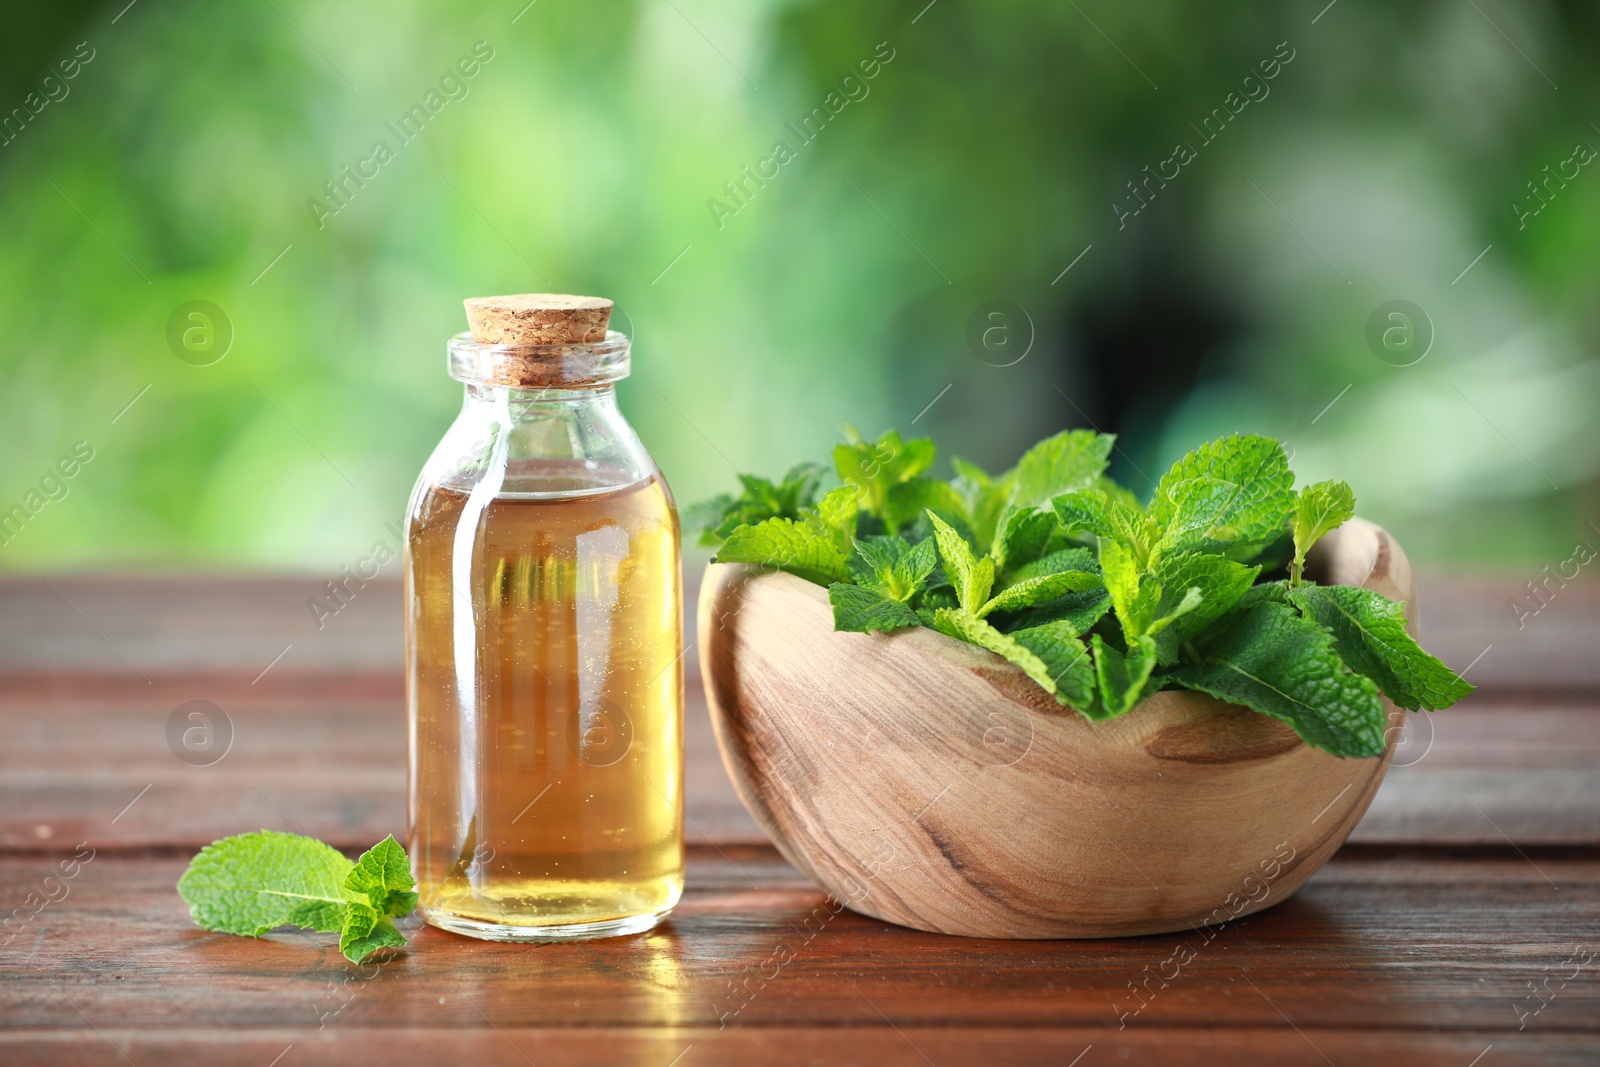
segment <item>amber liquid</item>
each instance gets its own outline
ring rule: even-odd
[[[652,478],[621,489],[591,488],[599,478],[576,463],[514,463],[499,487],[428,488],[416,498],[408,535],[408,690],[411,712],[411,851],[424,915],[436,925],[484,937],[512,939],[601,935],[647,928],[677,902],[683,887],[681,602],[677,516],[663,482]]]

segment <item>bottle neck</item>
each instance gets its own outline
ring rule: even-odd
[[[563,408],[593,404],[615,406],[615,389],[612,383],[575,387],[550,387],[540,388],[477,383],[467,383],[464,388],[464,409],[480,406],[500,411],[507,420],[546,415]]]
[[[424,470],[423,481],[468,492],[483,482],[493,483],[497,492],[548,495],[585,494],[630,486],[658,474],[655,466],[617,405],[614,387],[609,383],[576,387],[544,388],[468,383],[460,413]]]

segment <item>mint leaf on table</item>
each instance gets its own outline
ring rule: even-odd
[[[204,847],[180,879],[177,889],[191,910],[195,923],[207,929],[253,937],[280,926],[295,925],[327,933],[342,928],[349,900],[343,884],[354,864],[334,848],[314,839],[269,830],[226,838]]]
[[[1290,567],[1291,583],[1297,587],[1300,583],[1305,559],[1310,549],[1321,537],[1350,519],[1354,513],[1354,494],[1349,484],[1343,481],[1324,481],[1303,487],[1296,495],[1291,523],[1293,533],[1294,553]]]
[[[344,888],[352,892],[364,895],[372,907],[382,916],[405,916],[415,908],[418,898],[408,858],[402,846],[391,835],[362,854],[345,879]]]
[[[388,916],[379,915],[370,907],[357,902],[351,905],[351,913],[344,928],[341,932],[340,947],[342,954],[352,962],[360,963],[373,952],[381,948],[404,947],[407,941]]]
[[[1308,743],[1339,756],[1368,757],[1384,751],[1386,717],[1377,686],[1370,678],[1347,669],[1327,632],[1289,606],[1268,601],[1235,615],[1207,649],[1199,662],[1178,668],[1169,677],[1178,684],[1286,721]]]
[[[1157,656],[1155,638],[1143,635],[1129,643],[1128,651],[1124,653],[1105,641],[1100,634],[1093,634],[1092,641],[1099,698],[1092,707],[1080,709],[1090,718],[1101,721],[1125,714],[1137,703],[1156,664]]]
[[[1046,507],[1054,497],[1093,485],[1106,468],[1114,437],[1087,430],[1067,430],[1045,439],[1028,450],[1017,463],[1010,502],[1020,507]]]
[[[1151,518],[1160,528],[1181,530],[1169,549],[1227,550],[1238,559],[1274,540],[1286,524],[1294,502],[1293,475],[1279,441],[1258,435],[1234,435],[1204,444],[1179,460],[1161,479],[1148,510]],[[1230,485],[1220,488],[1215,482],[1224,482]]]
[[[195,923],[207,930],[255,937],[281,926],[297,926],[321,932],[342,931],[341,948],[356,963],[376,948],[406,943],[389,917],[410,914],[417,900],[404,851],[391,836],[363,856],[359,866],[323,842],[296,834],[262,831],[232,836],[208,845],[194,858],[176,886]]]
[[[934,527],[934,535],[947,577],[954,588],[961,608],[968,612],[976,612],[987,600],[994,583],[995,571],[993,558],[987,556],[976,558],[969,543],[953,528],[930,511],[929,517]]]
[[[846,554],[836,542],[833,531],[819,519],[813,517],[799,522],[784,518],[769,519],[752,526],[741,526],[734,530],[718,550],[715,558],[717,562],[769,564],[819,584],[843,581],[849,577]]]
[[[1459,701],[1476,689],[1438,659],[1421,648],[1406,630],[1403,606],[1367,589],[1358,587],[1306,585],[1287,591],[1287,598],[1307,617],[1331,634],[1336,651],[1347,666],[1372,679],[1395,704],[1409,710],[1438,710]]]
[[[829,586],[829,602],[833,609],[835,630],[849,632],[893,631],[898,629],[921,625],[917,613],[904,602],[886,595],[881,589],[839,582]]]

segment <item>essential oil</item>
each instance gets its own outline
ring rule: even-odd
[[[411,853],[424,915],[436,926],[475,936],[515,941],[600,936],[648,929],[669,911],[682,893],[682,615],[678,521],[668,487],[617,411],[610,383],[593,378],[618,373],[615,358],[548,350],[596,348],[595,344],[488,346],[460,339],[452,345],[452,370],[470,369],[467,405],[417,485],[409,517],[407,560],[408,696],[411,726]],[[485,363],[483,347],[507,350]],[[498,385],[496,375],[531,384]]]

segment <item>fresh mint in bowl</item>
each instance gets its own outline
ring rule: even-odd
[[[1414,639],[1415,589],[1403,551],[1383,530],[1354,516],[1354,493],[1340,480],[1297,486],[1279,441],[1239,434],[1205,444],[1173,464],[1146,501],[1106,477],[1111,437],[1074,429],[1043,440],[1000,475],[956,459],[951,479],[933,477],[934,442],[887,433],[871,442],[848,430],[830,465],[801,464],[777,480],[741,475],[740,489],[688,511],[686,521],[716,553],[702,592],[699,645],[709,704],[725,763],[746,805],[788,858],[858,911],[924,929],[1003,937],[1108,936],[1223,921],[1286,897],[1340,845],[1377,790],[1402,721],[1395,709],[1438,711],[1473,689]],[[1269,855],[1282,870],[1270,894],[1232,910],[1228,887]],[[1008,739],[1005,761],[982,750],[991,737]]]

